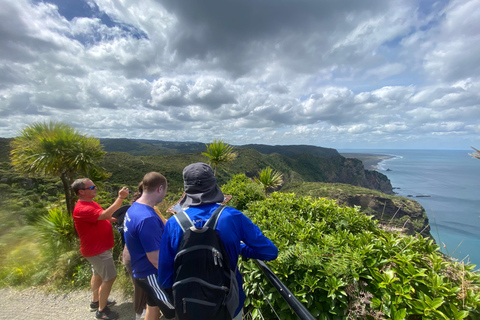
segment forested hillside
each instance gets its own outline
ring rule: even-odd
[[[244,173],[249,177],[255,176],[262,168],[269,166],[283,174],[285,185],[298,181],[316,182],[344,183],[381,191],[388,194],[393,194],[391,183],[386,176],[376,171],[366,170],[360,160],[343,157],[334,149],[302,145],[276,146],[258,145],[235,146],[235,151],[239,154],[236,160],[221,167],[218,176],[220,182],[226,182],[233,174]],[[176,188],[181,182],[181,172],[186,165],[196,161],[207,161],[207,157],[200,155],[206,148],[204,144],[193,142],[171,142],[147,140],[107,139],[100,139],[108,153],[103,165],[108,171],[113,173],[111,178],[114,183],[131,183],[141,177],[141,172],[156,170],[165,174],[172,186]]]

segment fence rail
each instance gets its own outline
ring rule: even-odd
[[[273,286],[275,287],[298,317],[302,320],[316,320],[313,316],[293,294],[289,290],[280,280],[266,264],[261,260],[255,259],[254,261]]]

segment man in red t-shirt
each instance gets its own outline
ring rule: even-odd
[[[85,178],[75,180],[71,187],[79,198],[73,213],[73,217],[76,229],[80,239],[81,253],[92,265],[93,275],[91,279],[91,288],[93,292],[93,297],[90,306],[91,310],[96,312],[96,318],[108,320],[115,319],[119,316],[117,313],[109,309],[109,306],[114,305],[116,301],[108,301],[108,297],[117,275],[111,251],[114,245],[114,239],[112,227],[110,221],[115,221],[112,215],[122,204],[123,200],[128,196],[129,192],[128,188],[124,187],[118,192],[118,197],[112,205],[104,210],[93,200],[97,195],[96,187],[90,179]]]

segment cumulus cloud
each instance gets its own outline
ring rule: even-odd
[[[145,0],[141,1],[80,0],[70,7],[61,0],[0,0],[2,7],[0,14],[0,136],[15,136],[21,128],[36,121],[65,121],[84,133],[98,137],[119,137],[198,141],[207,142],[220,137],[232,143],[311,144],[336,148],[357,147],[422,147],[466,148],[480,144],[478,120],[480,116],[480,59],[475,49],[480,45],[480,5],[477,1],[458,0],[427,2],[367,0],[362,2],[349,0],[326,3],[314,0],[204,1]]]

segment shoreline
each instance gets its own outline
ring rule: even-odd
[[[346,158],[354,158],[359,160],[363,162],[364,167],[366,170],[370,170],[379,171],[378,166],[378,164],[385,160],[392,159],[396,157],[392,155],[381,154],[367,153],[356,153],[350,152],[348,153],[340,153],[340,155]],[[386,170],[381,170],[384,171]]]

